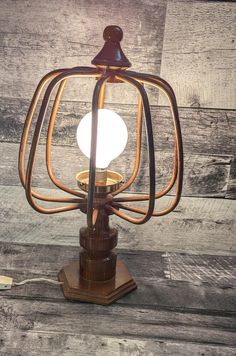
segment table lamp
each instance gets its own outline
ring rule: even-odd
[[[80,249],[79,258],[61,269],[58,275],[59,281],[63,282],[62,286],[64,294],[67,299],[76,300],[106,305],[113,302],[138,287],[124,263],[118,259],[114,249],[117,244],[118,230],[109,226],[109,217],[114,214],[120,218],[137,225],[146,223],[152,216],[162,216],[168,214],[177,206],[181,195],[183,175],[183,153],[181,132],[175,95],[169,84],[158,76],[140,73],[128,70],[131,64],[124,54],[120,45],[123,35],[122,29],[117,26],[107,26],[103,35],[105,43],[102,49],[92,61],[93,67],[77,67],[70,69],[58,69],[47,74],[39,83],[32,100],[25,123],[20,145],[19,160],[19,175],[29,203],[36,211],[45,214],[53,214],[77,209],[87,215],[87,226],[80,228]],[[76,134],[79,147],[83,154],[89,158],[89,169],[79,172],[75,178],[78,189],[68,187],[55,177],[51,163],[51,149],[53,130],[60,101],[66,82],[71,79],[78,78],[94,78],[94,89],[92,99],[91,111],[80,120]],[[167,185],[160,191],[156,193],[155,184],[155,154],[151,115],[148,96],[145,88],[148,84],[162,91],[168,98],[172,114],[174,129],[174,158],[172,175]],[[120,155],[125,148],[128,138],[128,133],[126,125],[122,118],[115,112],[104,108],[104,100],[107,83],[127,83],[136,89],[138,100],[137,120],[133,127],[136,133],[135,158],[131,176],[124,181],[122,174],[108,169],[110,162]],[[46,165],[49,178],[55,186],[72,197],[45,196],[36,192],[32,189],[32,179],[37,148],[42,128],[50,99],[55,87],[58,87],[50,115],[48,126],[46,144]],[[149,180],[148,195],[119,195],[132,185],[138,174],[140,165],[142,132],[143,122],[145,127],[148,157],[148,168]],[[32,140],[26,170],[25,165],[26,147],[28,140],[29,132],[38,101],[45,86],[47,86],[41,104]],[[161,211],[155,211],[155,201],[168,193],[176,184],[176,193],[170,206]],[[46,208],[38,204],[38,200],[63,204],[62,206]],[[134,206],[129,203],[148,200],[148,205],[146,209]],[[132,213],[137,213],[140,217],[135,217]]]

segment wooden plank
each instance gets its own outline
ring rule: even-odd
[[[206,284],[199,285],[199,282],[184,282],[165,280],[152,277],[147,278],[143,277],[136,277],[134,272],[133,276],[138,285],[138,289],[120,299],[115,304],[121,308],[124,306],[132,308],[142,308],[164,310],[178,312],[178,311],[202,315],[208,314],[211,315],[219,315],[219,318],[224,317],[226,318],[233,315],[235,320],[235,310],[236,306],[235,295],[235,288],[229,287],[209,286]],[[9,291],[0,291],[0,295],[5,298],[12,299],[22,299],[60,302],[65,303],[63,294],[59,286],[54,286],[42,283],[32,283],[21,287],[17,287]],[[11,276],[17,281],[21,281],[27,278],[41,277],[52,278],[56,279],[56,273],[49,275],[38,272],[35,274],[28,273],[21,274],[16,270],[7,272],[3,270],[6,275]],[[234,320],[229,319],[229,324],[235,323]],[[129,263],[127,267],[131,270]],[[63,263],[60,267],[62,269]]]
[[[217,2],[201,1],[182,2],[169,0],[167,10],[166,23],[162,56],[161,75],[172,85],[177,97],[177,101],[180,106],[189,107],[197,107],[235,109],[235,90],[234,86],[235,78],[234,62],[235,54],[235,4],[232,2]],[[165,105],[165,99],[161,95],[158,102],[162,105]]]
[[[185,168],[184,177],[183,196],[197,196],[224,197],[226,193],[231,160],[231,156],[203,155],[185,153]],[[52,155],[53,169],[56,176],[63,182],[71,187],[76,188],[76,182],[75,177],[78,172],[88,168],[88,160],[85,156],[81,155],[79,148],[63,146],[52,146]],[[0,177],[0,185],[20,185],[17,168],[19,144],[5,143],[0,143],[0,156],[2,157]],[[156,178],[156,182],[157,190],[161,190],[168,182],[172,173],[173,157],[173,153],[158,151],[156,152],[156,163],[157,167]],[[45,146],[39,144],[33,180],[34,186],[49,187],[53,187],[48,177],[45,165]],[[135,155],[134,148],[128,147],[121,156],[111,163],[110,169],[123,173],[125,179],[131,176],[134,164],[134,159]],[[147,192],[149,184],[148,169],[147,153],[142,155],[138,178],[135,181],[131,188],[132,192]]]
[[[236,115],[234,110],[221,110],[186,108],[180,108],[179,111],[181,123],[184,146],[184,151],[188,153],[228,155],[234,154],[236,143]],[[75,135],[78,124],[80,120],[87,112],[91,111],[91,103],[81,102],[62,101],[58,112],[53,139],[53,145],[62,145],[77,146]],[[29,104],[30,98],[28,100],[16,98],[0,98],[0,108],[1,126],[0,140],[3,142],[9,142],[16,143],[20,141],[24,123]],[[171,114],[169,109],[165,107],[159,107],[155,105],[156,101],[153,101],[151,107],[155,144],[156,149],[169,150],[173,149]],[[115,104],[107,104],[106,107],[113,110],[119,114],[125,121],[129,130],[130,147],[134,145],[136,140],[134,126],[137,109],[135,105]],[[48,116],[42,134],[42,138],[40,142],[43,143],[46,136],[46,129],[48,121]],[[32,138],[32,134],[33,130],[31,130],[30,139]],[[143,148],[145,148],[145,142],[143,142]]]
[[[119,250],[119,258],[123,260],[130,265],[131,273],[135,273],[135,277],[164,279],[165,278],[175,281],[186,281],[194,283],[205,283],[222,288],[232,288],[236,287],[235,268],[236,270],[236,256],[196,255],[186,253],[168,252],[164,253],[157,251],[143,251],[137,250],[135,251]],[[45,273],[48,275],[55,274],[61,265],[77,259],[79,254],[79,248],[75,249],[70,246],[63,247],[59,245],[44,245],[22,244],[12,244],[4,242],[0,243],[1,265],[1,271],[13,271],[18,274],[20,279],[24,278],[23,273],[34,275],[38,273],[42,270],[41,274]],[[25,261],[32,261],[36,254],[38,259],[25,271]],[[140,264],[143,268],[139,269]],[[39,267],[43,264],[44,267]]]
[[[160,252],[138,251],[130,251],[124,250],[119,252],[119,258],[124,261],[138,284],[138,289],[116,302],[116,305],[151,308],[157,308],[167,310],[173,310],[177,312],[181,308],[190,313],[229,315],[236,311],[235,284],[222,284],[218,279],[209,284],[209,278],[204,277],[199,284],[199,279],[193,272],[191,280],[186,281],[186,275],[180,275],[178,281],[167,278],[165,274],[167,269],[165,259]],[[28,278],[41,277],[56,278],[58,271],[65,265],[78,258],[78,250],[71,246],[29,245],[18,245],[1,243],[1,273],[13,277],[15,281],[21,281]],[[64,301],[64,298],[60,286],[32,283],[24,286],[15,287],[7,291],[0,291],[0,295],[11,298],[27,298],[32,299]],[[213,264],[215,256],[208,256],[206,270],[212,275],[217,271]],[[203,263],[203,259],[199,256],[199,267]],[[201,323],[201,316],[195,316],[196,321],[199,319]],[[190,260],[193,257],[187,255]],[[142,264],[142,269],[138,268]],[[235,258],[233,264],[235,267]],[[209,272],[212,268],[214,271]],[[232,255],[229,259],[233,259]]]
[[[0,349],[6,356],[19,356],[19,350],[14,346],[19,345],[22,353],[26,356],[35,356],[44,353],[55,356],[59,354],[66,356],[82,355],[95,356],[118,356],[122,355],[126,356],[134,354],[138,356],[152,356],[161,355],[171,356],[176,355],[187,356],[191,355],[195,356],[199,355],[216,356],[235,356],[235,348],[223,346],[196,344],[186,342],[159,340],[149,340],[151,339],[142,340],[134,338],[122,338],[86,334],[74,335],[67,333],[54,332],[46,333],[42,331],[21,331],[12,330],[10,331],[2,331]]]
[[[143,355],[143,349],[151,355],[156,355],[156,351],[160,350],[160,354],[173,355],[204,352],[210,355],[232,355],[235,348],[234,332],[236,327],[235,312],[236,301],[234,297],[236,287],[221,288],[218,282],[196,284],[197,278],[193,273],[192,281],[184,282],[185,276],[181,275],[179,281],[169,280],[164,276],[165,263],[162,253],[158,252],[138,251],[133,252],[121,251],[120,257],[125,261],[138,283],[138,290],[124,297],[109,307],[84,303],[71,303],[65,300],[59,286],[41,284],[30,284],[13,288],[8,291],[0,291],[0,327],[1,331],[0,350],[14,355],[20,344],[22,352],[26,355],[30,354],[36,355],[39,349],[50,354],[52,349],[56,352],[60,348],[60,353],[71,355],[75,352],[83,351],[86,345],[91,353],[96,349],[100,355],[112,354],[119,355],[119,351]],[[78,257],[75,247],[40,245],[0,243],[0,265],[1,273],[7,272],[17,280],[38,276],[56,277],[59,268],[65,263]],[[206,269],[210,270],[212,266],[211,262],[214,256],[204,256],[204,262],[208,261]],[[197,264],[201,264],[203,260],[200,255]],[[99,324],[93,322],[99,317]],[[180,254],[173,254],[173,258]],[[187,255],[188,260],[192,257]]]
[[[157,309],[131,308],[127,306],[112,305],[107,308],[103,306],[91,305],[84,303],[56,302],[32,300],[20,300],[1,297],[1,302],[0,311],[4,318],[1,328],[4,331],[12,330],[33,331],[43,331],[49,334],[56,331],[73,334],[88,334],[124,338],[130,338],[158,340],[162,339],[167,340],[191,342],[205,344],[218,345],[235,346],[234,334],[235,320],[231,317],[225,317],[190,314],[170,311],[162,311]],[[99,317],[99,324],[94,321]]]
[[[235,156],[232,160],[230,170],[229,180],[227,188],[226,198],[232,199],[236,199],[236,158]]]
[[[59,269],[66,264],[78,259],[79,255],[79,246],[65,246],[63,247],[59,245],[26,244],[14,244],[4,242],[0,242],[0,248],[1,262],[0,260],[1,271],[18,274],[19,278],[25,278],[24,275],[29,274],[32,276],[46,274],[46,275],[55,277]],[[163,270],[163,253],[158,251],[154,252],[150,251],[128,251],[123,249],[124,250],[119,250],[119,258],[130,264],[130,272],[135,273],[136,277],[140,277],[144,278],[153,277],[161,279],[165,278]],[[141,263],[144,267],[141,271],[138,267]],[[29,264],[27,270],[25,270],[26,264]],[[12,292],[17,292],[18,287]],[[61,292],[57,294],[60,296]]]
[[[204,255],[199,256],[195,255],[191,255],[175,253],[171,253],[167,252],[163,257],[165,262],[165,276],[172,280],[179,280],[192,281],[194,280],[200,284],[203,282],[206,282],[210,284],[214,284],[216,283],[222,287],[226,287],[227,288],[236,285],[236,257],[230,256],[214,256],[214,258]]]
[[[90,65],[91,61],[100,50],[104,43],[102,35],[104,29],[108,24],[108,19],[112,19],[111,22],[122,27],[124,32],[123,49],[135,69],[159,74],[164,31],[166,4],[168,0],[151,0],[146,3],[129,2],[122,0],[118,4],[106,0],[98,4],[93,0],[76,2],[72,0],[62,1],[52,1],[42,0],[36,3],[24,1],[14,3],[8,0],[1,4],[2,21],[0,27],[0,32],[2,39],[1,51],[2,55],[2,65],[0,69],[0,75],[2,82],[0,96],[6,97],[25,98],[31,97],[38,81],[49,71],[58,68]],[[116,100],[128,103],[132,100],[128,90],[124,89],[118,98],[115,93],[107,99]],[[83,95],[90,100],[93,81],[88,84],[82,81],[82,86],[79,95]],[[78,100],[78,83],[67,87],[67,96],[73,100]],[[127,22],[127,17],[131,12],[132,15]]]
[[[145,250],[185,252],[198,254],[205,253],[216,255],[228,255],[236,253],[235,229],[235,224],[236,202],[232,200],[195,198],[182,198],[179,205],[172,213],[162,217],[157,218],[153,218],[146,224],[138,226],[128,223],[114,216],[111,217],[111,224],[119,230],[119,240],[118,247],[135,250]],[[69,244],[79,246],[79,240],[78,236],[80,227],[86,225],[86,219],[84,214],[73,211],[62,214],[56,214],[52,216],[47,216],[35,212],[29,205],[26,199],[23,188],[10,186],[6,187],[0,186],[1,205],[0,232],[0,240],[12,242],[28,242],[65,245]],[[162,209],[170,203],[171,196],[157,202],[157,208]],[[48,195],[57,195],[57,190],[36,189],[37,191]]]

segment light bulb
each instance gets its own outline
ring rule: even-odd
[[[99,109],[98,112],[97,142],[96,159],[96,168],[104,169],[107,168],[111,161],[120,155],[123,151],[127,143],[128,135],[127,127],[123,120],[118,114],[111,110],[105,109]],[[91,136],[92,112],[89,112],[82,118],[78,126],[77,131],[77,141],[81,151],[90,159]]]

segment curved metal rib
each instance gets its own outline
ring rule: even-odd
[[[104,82],[104,84],[101,88],[99,97],[98,108],[101,109],[104,107],[105,96],[106,88],[106,82]]]
[[[60,70],[53,71],[47,74],[42,78],[37,87],[31,102],[27,115],[24,126],[20,144],[19,156],[18,163],[18,167],[19,175],[22,185],[25,189],[25,183],[26,179],[24,170],[24,166],[26,146],[31,125],[34,113],[39,99],[42,91],[45,86],[48,82],[50,80],[60,74],[68,70],[69,69],[58,69]],[[38,199],[43,201],[54,202],[75,202],[74,199],[45,196],[32,191],[32,196]]]
[[[155,195],[155,199],[158,199],[162,197],[168,193],[173,187],[175,183],[177,177],[178,169],[178,159],[176,145],[176,137],[175,140],[174,151],[173,168],[173,172],[172,176],[169,181],[166,187],[161,191],[156,193]],[[123,202],[140,201],[144,201],[149,200],[149,195],[141,195],[139,196],[128,196],[126,197],[114,198],[115,203],[116,202]],[[147,82],[144,77],[144,82],[141,78],[141,74],[138,78],[141,83]],[[136,72],[127,72],[132,74],[132,76]],[[127,73],[126,71],[125,75]]]
[[[123,219],[136,224],[142,224],[148,221],[151,217],[153,213],[155,202],[155,154],[153,138],[152,124],[151,119],[150,108],[147,94],[143,86],[139,82],[128,76],[122,73],[116,76],[119,79],[124,79],[132,85],[136,87],[141,95],[145,113],[146,131],[148,148],[149,162],[149,178],[150,182],[149,191],[149,205],[144,217],[142,218],[134,218],[114,208],[115,207],[107,204],[106,208],[111,211],[115,214]]]
[[[158,199],[162,197],[168,193],[173,187],[175,183],[177,177],[178,169],[178,161],[176,148],[175,146],[173,165],[173,172],[172,176],[169,181],[166,187],[160,192],[155,193],[155,199]],[[128,196],[126,197],[114,198],[114,202],[128,202],[145,201],[149,200],[149,195],[141,195],[139,196]]]
[[[131,206],[129,206],[115,202],[111,205],[115,207],[115,208],[122,209],[133,212],[138,213],[144,215],[148,212],[147,211],[146,209],[138,208]],[[172,211],[176,206],[177,204],[173,206],[173,204],[171,204],[168,208],[163,210],[163,211],[158,212],[154,211],[152,215],[153,216],[157,217],[158,216],[162,216],[166,215]]]
[[[68,193],[85,199],[86,195],[82,193],[75,190],[69,188],[62,184],[55,176],[52,169],[51,162],[51,152],[52,136],[55,122],[58,109],[62,94],[66,83],[66,79],[60,83],[54,102],[49,122],[47,135],[46,146],[46,165],[49,177],[54,185]]]
[[[142,124],[143,108],[143,104],[141,95],[139,93],[138,100],[138,105],[137,122],[136,141],[136,150],[135,161],[133,171],[131,176],[128,180],[128,181],[121,185],[122,186],[112,193],[110,195],[115,196],[128,188],[134,181],[137,175],[139,168],[140,164],[141,152],[142,129]]]
[[[105,83],[110,78],[110,74],[104,74],[97,82],[93,92],[92,109],[92,116],[91,139],[90,157],[89,176],[88,200],[87,207],[87,224],[90,229],[94,229],[97,217],[96,209],[93,209],[94,193],[95,179],[95,175],[96,167],[95,169],[96,159],[97,136],[98,116],[98,109],[101,102],[101,97],[103,96]]]
[[[174,124],[176,142],[175,142],[177,158],[177,189],[175,198],[171,205],[167,208],[162,211],[158,212],[159,211],[154,211],[153,216],[162,216],[167,214],[173,210],[177,205],[180,199],[181,195],[183,179],[183,155],[182,138],[179,119],[177,105],[174,93],[172,89],[169,84],[160,78],[143,74],[139,74],[134,72],[128,72],[128,76],[130,75],[134,78],[141,81],[152,85],[162,90],[168,98],[171,108]],[[119,208],[135,212],[142,214],[146,214],[146,210],[144,209],[134,207],[130,207],[122,204],[118,204],[114,201],[113,205]],[[136,201],[140,201],[139,197]]]
[[[34,201],[31,189],[32,187],[32,174],[34,165],[36,150],[45,116],[51,94],[55,86],[64,79],[84,75],[96,76],[100,74],[97,69],[86,67],[86,68],[82,67],[80,68],[72,69],[62,73],[52,80],[47,89],[44,96],[35,129],[28,161],[25,184],[26,196],[31,206],[36,210],[42,213],[49,214],[72,210],[80,208],[80,204],[66,206],[57,208],[53,208],[47,209],[40,206]]]
[[[66,80],[63,80],[60,84],[55,98],[53,107],[49,123],[47,138],[46,155],[46,164],[48,173],[51,180],[57,187],[73,195],[83,198],[87,197],[86,196],[85,194],[69,188],[64,185],[57,179],[53,173],[52,167],[51,164],[51,147],[52,137],[56,116],[61,98],[66,82]],[[101,94],[99,97],[99,108],[103,107],[105,94],[105,84],[102,89]],[[73,70],[77,69],[79,68],[73,68]],[[99,74],[95,74],[96,76]],[[84,76],[86,75],[81,75]]]

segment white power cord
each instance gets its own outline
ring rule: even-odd
[[[29,283],[47,283],[56,285],[60,285],[64,283],[52,279],[44,278],[37,278],[27,279],[20,282],[14,282],[12,277],[2,276],[0,274],[0,290],[5,290],[10,289],[14,286],[20,286]]]

